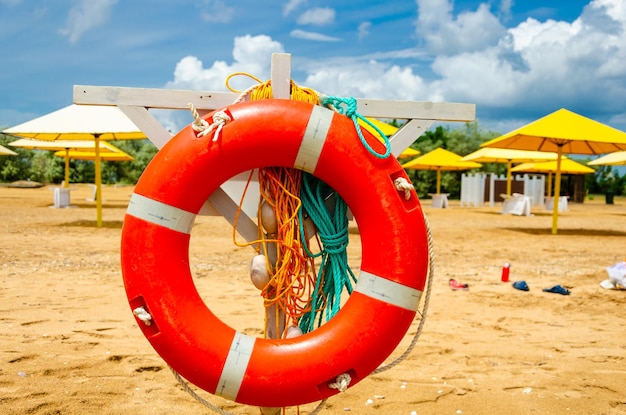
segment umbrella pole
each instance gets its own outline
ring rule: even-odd
[[[101,185],[101,162],[99,142],[100,143],[99,134],[94,134],[95,144],[95,172],[96,192],[95,196],[96,198],[97,220],[96,227],[102,227],[102,208]]]
[[[441,176],[441,170],[439,169],[437,169],[437,177],[436,190],[436,194],[440,194],[440,190]]]
[[[510,159],[507,163],[507,188],[506,190],[507,196],[511,196],[511,190],[512,182],[511,184],[512,178],[512,171],[511,173],[512,166],[512,162]]]
[[[65,188],[69,188],[69,148],[66,148],[65,151],[65,167],[64,186]]]
[[[555,179],[555,184],[553,205],[552,222],[552,235],[557,235],[558,213],[559,199],[560,195],[561,173],[562,145],[559,145],[557,155],[557,165]]]

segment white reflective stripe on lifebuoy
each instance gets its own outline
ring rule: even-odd
[[[307,126],[305,130],[302,142],[294,164],[294,168],[302,170],[312,174],[315,171],[318,161],[334,116],[334,112],[320,106],[313,106]]]
[[[418,309],[420,299],[422,291],[409,287],[361,270],[355,291],[381,301],[403,308],[413,311]]]
[[[231,400],[235,400],[242,384],[243,380],[255,342],[256,338],[244,334],[239,332],[236,332],[230,347],[218,384],[215,394]]]
[[[182,233],[189,234],[193,225],[196,215],[190,212],[171,206],[136,193],[132,193],[128,208],[127,213],[138,218]]]

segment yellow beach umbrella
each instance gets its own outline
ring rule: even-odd
[[[421,154],[420,151],[414,149],[409,147],[410,148],[406,148],[398,157],[399,158],[411,158],[419,156]]]
[[[116,106],[79,105],[74,104],[16,126],[6,129],[3,133],[20,137],[51,141],[58,140],[92,140],[97,142],[109,140],[122,140],[147,139],[146,135]],[[100,147],[96,146],[95,170],[96,192],[97,228],[102,226],[101,178]]]
[[[626,151],[620,151],[612,153],[603,156],[589,162],[588,165],[626,165]]]
[[[392,136],[393,134],[397,132],[398,128],[392,125],[373,118],[366,117],[368,121],[375,125],[379,129],[388,137]],[[362,120],[359,117],[358,121],[360,126],[368,131],[375,136],[378,136],[378,132],[367,123]]]
[[[552,161],[531,163],[524,163],[512,168],[512,172],[552,173],[557,171],[557,160]],[[562,159],[560,168],[561,174],[587,174],[594,173],[595,170],[573,160],[564,157]]]
[[[462,161],[473,161],[483,163],[507,163],[507,195],[511,196],[511,187],[513,163],[523,163],[550,160],[556,160],[558,154],[548,152],[521,150],[489,147],[485,147],[463,157]]]
[[[556,172],[557,166],[557,160],[552,161],[532,163],[524,163],[512,168],[512,172],[541,173],[548,173],[547,196],[551,197],[552,179],[552,174]],[[560,167],[561,174],[587,174],[594,173],[595,170],[582,164],[568,158],[562,158],[561,163],[561,169]]]
[[[565,109],[560,109],[535,121],[481,145],[483,147],[491,147],[550,152],[557,152],[555,197],[560,197],[561,162],[563,154],[604,154],[622,150],[626,150],[626,133]],[[552,233],[556,235],[558,224],[558,206],[555,202],[552,217]]]
[[[0,146],[0,155],[18,155],[15,152],[1,145]]]
[[[466,170],[476,168],[480,168],[482,165],[478,163],[470,161],[462,161],[461,156],[442,148],[438,148],[402,165],[406,169],[429,170],[437,170],[437,176],[436,193],[440,195],[441,170],[454,171]]]

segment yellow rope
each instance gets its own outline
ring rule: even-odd
[[[271,99],[273,98],[273,92],[270,80],[263,82],[258,78],[246,72],[236,72],[229,75],[226,79],[226,86],[231,92],[240,93],[250,93],[250,100]],[[290,83],[290,89],[291,99],[302,102],[306,102],[315,105],[319,105],[319,94],[313,89],[300,86],[291,80]],[[231,87],[229,81],[236,76],[245,76],[251,78],[258,83],[244,91],[237,90]]]

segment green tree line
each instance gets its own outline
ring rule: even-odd
[[[17,138],[1,134],[0,139],[0,144],[16,152],[18,156],[0,156],[0,182],[11,182],[21,180],[27,180],[49,184],[60,184],[64,179],[65,160],[61,157],[55,156],[53,151],[43,150],[32,150],[12,147],[8,144]],[[135,160],[122,162],[112,161],[102,161],[101,168],[103,184],[135,184],[138,180],[143,171],[158,150],[149,140],[130,140],[128,141],[111,141],[110,143],[132,156]],[[89,160],[76,160],[70,159],[70,183],[95,183],[95,171],[94,162]]]
[[[53,155],[52,151],[13,148],[8,144],[17,138],[0,134],[0,144],[17,152],[19,156],[0,156],[0,182],[11,182],[19,180],[29,180],[49,184],[61,183],[64,179],[64,159]],[[425,154],[439,147],[446,149],[460,155],[467,155],[479,149],[481,144],[501,135],[502,133],[481,129],[477,120],[453,129],[448,127],[438,126],[432,130],[427,131],[413,143],[411,147]],[[149,140],[135,140],[133,141],[112,141],[111,143],[134,157],[134,161],[124,162],[102,161],[102,181],[106,184],[135,184],[145,168],[158,150]],[[585,188],[589,194],[603,194],[610,190],[616,195],[626,194],[626,175],[620,176],[618,170],[607,166],[596,166],[596,173],[585,175]],[[436,191],[436,172],[431,170],[411,170],[407,171],[416,188],[418,195],[422,198]],[[70,160],[70,183],[93,183],[95,179],[94,161]],[[454,198],[460,198],[461,176],[462,172],[445,172],[441,173],[441,187]],[[481,172],[489,172],[506,175],[506,165],[497,163],[484,163]],[[397,120],[391,123],[398,126]]]

